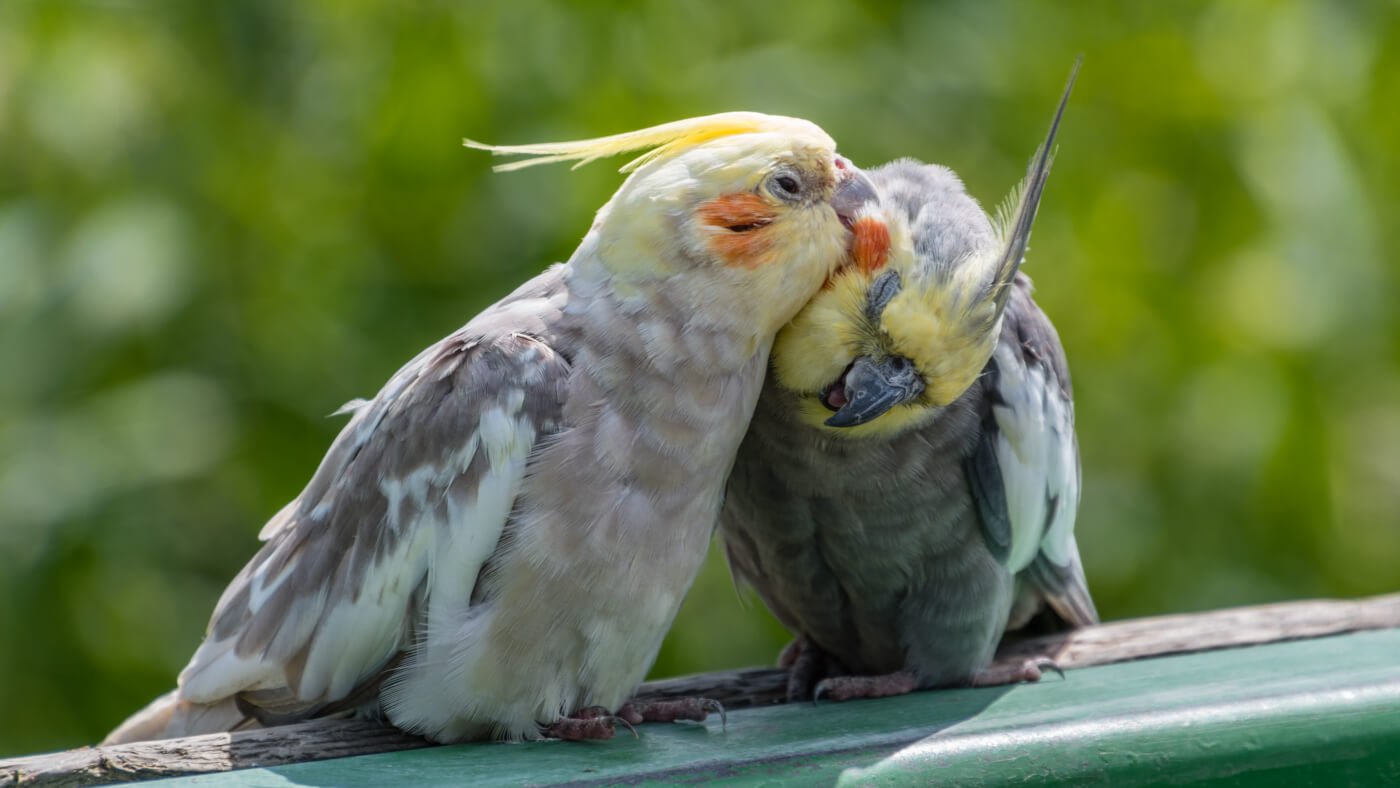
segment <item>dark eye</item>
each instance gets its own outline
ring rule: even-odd
[[[771,190],[779,197],[787,199],[791,199],[800,196],[801,192],[801,182],[794,176],[787,173],[784,173],[774,176],[771,182],[772,186]]]
[[[895,372],[903,373],[907,370],[911,363],[907,358],[900,356],[891,357],[891,365]]]

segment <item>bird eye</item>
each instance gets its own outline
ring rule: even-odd
[[[781,173],[774,176],[770,182],[770,190],[777,196],[786,200],[797,198],[801,195],[801,183],[799,179],[790,173]]]

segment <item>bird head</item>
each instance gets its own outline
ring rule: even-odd
[[[997,344],[1002,316],[1024,253],[1049,169],[1054,138],[1075,78],[1072,72],[1046,139],[1033,158],[1026,178],[992,218],[987,215],[948,168],[905,160],[891,163],[869,173],[882,199],[861,209],[853,223],[853,264],[839,271],[779,335],[772,355],[775,383],[797,395],[800,420],[852,437],[895,434],[925,422],[962,395],[981,375]]]
[[[746,112],[733,112],[679,121],[638,131],[586,141],[516,146],[467,145],[503,154],[531,154],[534,158],[497,167],[503,170],[556,161],[573,161],[580,165],[604,156],[645,149],[646,153],[621,168],[629,177],[600,212],[580,252],[602,265],[615,292],[647,301],[661,295],[688,308],[687,325],[742,326],[758,337],[772,337],[848,258],[855,216],[878,198],[866,175],[836,152],[836,144],[821,128],[806,120]]]

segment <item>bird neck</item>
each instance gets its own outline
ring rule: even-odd
[[[596,347],[633,370],[644,368],[691,382],[730,377],[751,367],[756,357],[765,363],[776,333],[743,309],[731,307],[722,294],[706,297],[705,290],[721,291],[695,270],[687,277],[684,291],[676,285],[678,278],[668,273],[641,273],[604,264],[598,255],[575,256],[566,275],[569,294],[566,316],[588,345]]]

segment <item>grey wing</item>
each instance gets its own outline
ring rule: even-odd
[[[207,705],[234,697],[247,714],[284,720],[313,716],[356,704],[413,643],[416,629],[431,625],[431,606],[467,608],[479,571],[497,548],[533,446],[558,428],[569,362],[537,329],[558,313],[557,296],[545,292],[502,301],[458,332],[429,348],[398,372],[372,401],[359,404],[304,491],[267,524],[260,536],[266,543],[223,593],[211,620],[206,638],[180,677],[180,699]]]
[[[1098,623],[1098,616],[1086,582],[1074,534],[1081,479],[1070,378],[1064,352],[1053,326],[1031,299],[1029,279],[1019,274],[1004,316],[1000,340],[987,369],[984,389],[986,399],[981,440],[967,468],[989,546],[1021,579],[1029,581],[1059,615],[1074,627]]]

